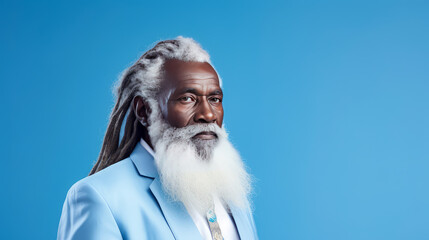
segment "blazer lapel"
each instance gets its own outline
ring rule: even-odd
[[[176,240],[188,240],[196,239],[201,240],[202,238],[197,228],[192,219],[188,213],[184,205],[179,202],[174,202],[170,200],[168,195],[164,191],[162,186],[158,178],[155,178],[150,187],[151,190],[158,202],[160,206],[166,220]]]
[[[237,228],[240,238],[240,239],[245,240],[249,240],[254,239],[254,237],[252,233],[253,232],[250,225],[245,213],[240,209],[234,207],[230,207],[231,212]]]
[[[154,179],[150,186],[150,189],[156,199],[167,222],[175,238],[179,240],[183,239],[184,240],[201,240],[202,238],[195,224],[185,208],[183,204],[171,201],[168,196],[164,191],[160,181],[158,173],[154,163],[154,158],[139,142],[130,156],[140,175]]]

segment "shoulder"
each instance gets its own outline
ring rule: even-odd
[[[121,237],[119,227],[126,223],[132,226],[139,218],[138,208],[143,212],[151,212],[155,205],[151,195],[149,188],[154,179],[139,175],[132,161],[127,158],[100,171],[84,178],[75,183],[68,191],[66,199],[64,203],[58,231],[58,239],[87,239],[88,236],[97,236],[97,239],[112,239],[107,236]]]
[[[122,216],[125,214],[133,212],[141,203],[145,203],[143,207],[152,206],[148,203],[153,202],[153,195],[150,190],[150,186],[153,182],[153,178],[143,176],[139,174],[133,162],[129,157],[92,175],[88,176],[77,182],[70,188],[67,198],[81,198],[101,199],[110,210],[115,218]]]
[[[102,180],[102,178],[89,176],[75,183],[69,190],[63,206],[61,217],[58,229],[57,239],[88,239],[88,237],[99,239],[119,239],[121,235],[118,225],[109,203],[109,197],[102,194],[103,190],[99,185],[98,181]],[[99,220],[103,218],[103,222]]]
[[[151,178],[141,176],[130,158],[126,158],[92,175],[86,177],[78,181],[70,188],[69,192],[85,192],[92,191],[97,193],[107,201],[113,194],[116,198],[122,193],[129,195],[134,191],[139,190],[139,193],[142,189],[148,189],[152,181]]]

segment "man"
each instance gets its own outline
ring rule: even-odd
[[[132,66],[126,70],[117,87],[117,102],[113,110],[100,154],[89,176],[79,181],[70,188],[64,204],[58,231],[58,239],[193,239],[258,239],[252,216],[248,199],[251,189],[250,178],[245,169],[238,153],[228,140],[223,124],[223,114],[221,81],[210,62],[209,55],[193,39],[178,37],[177,39],[160,42],[146,53]],[[126,118],[125,128],[122,135],[120,130]]]

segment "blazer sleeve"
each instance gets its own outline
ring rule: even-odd
[[[57,240],[99,240],[113,240],[122,239],[122,236],[110,209],[108,205],[101,195],[89,183],[83,182],[79,182],[72,186],[67,195],[63,208],[57,235]]]

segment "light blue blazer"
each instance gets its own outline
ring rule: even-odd
[[[202,238],[191,217],[181,203],[171,201],[163,190],[153,158],[141,145],[137,144],[130,157],[123,160],[77,182],[70,189],[65,200],[59,225],[57,239],[96,240],[125,239],[137,240],[154,239],[160,240],[177,239],[189,240]],[[241,239],[246,240],[258,239],[252,215],[249,210],[242,210],[231,207],[231,212]]]

